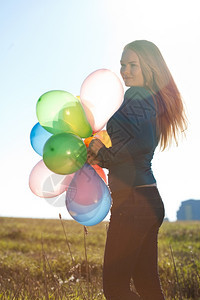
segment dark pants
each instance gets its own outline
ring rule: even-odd
[[[156,186],[152,187],[141,187],[128,192],[120,191],[122,192],[112,193],[113,203],[110,222],[108,230],[105,251],[103,271],[103,283],[104,293],[107,300],[131,300],[135,299],[154,300],[164,300],[161,288],[158,274],[157,255],[157,238],[159,228],[163,221],[164,215],[164,208],[162,200]],[[139,295],[131,291],[130,286],[131,277]]]

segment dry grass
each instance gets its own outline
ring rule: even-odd
[[[101,224],[87,228],[88,234],[85,227],[73,221],[57,220],[22,219],[14,218],[0,218],[0,299],[71,299],[92,300],[105,299],[102,290],[102,266],[103,254],[106,236],[106,229],[107,223],[102,222]],[[200,222],[182,222],[166,223],[162,226],[159,237],[159,267],[161,280],[166,299],[200,299],[200,264],[199,260],[200,248],[199,231],[200,233]]]

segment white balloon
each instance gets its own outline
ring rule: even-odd
[[[66,191],[75,173],[71,174],[65,175],[56,174],[47,168],[43,161],[44,160],[41,160],[35,165],[30,174],[29,179],[29,186],[32,192],[36,195],[43,198],[51,198],[59,195]]]
[[[110,118],[118,109],[121,105],[123,101],[124,95],[124,90],[121,82],[117,75],[111,71],[107,69],[100,69],[90,74],[84,81],[81,87],[80,95],[80,99],[86,114],[88,120],[94,132],[100,131],[105,125]]]

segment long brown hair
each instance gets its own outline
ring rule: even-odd
[[[138,56],[140,63],[141,69],[143,74],[145,87],[155,96],[154,98],[156,106],[158,111],[157,118],[157,129],[159,133],[159,137],[160,147],[163,151],[166,147],[172,145],[173,138],[178,146],[178,138],[180,133],[185,131],[187,124],[187,119],[182,99],[179,91],[161,53],[157,46],[153,43],[145,40],[137,40],[126,45],[124,49],[129,49],[134,51]]]

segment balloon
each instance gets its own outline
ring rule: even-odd
[[[82,139],[75,135],[70,133],[61,133],[52,136],[48,140],[44,145],[43,154],[43,159],[45,164],[49,169],[55,173],[60,174],[67,174],[74,173],[82,167],[86,161],[87,157],[87,152],[86,147]]]
[[[107,185],[107,180],[106,175],[104,171],[100,166],[96,164],[97,165],[91,165],[95,170],[97,173],[105,182]]]
[[[96,208],[96,212],[95,212],[93,217],[83,221],[79,221],[80,224],[87,226],[92,226],[97,224],[101,222],[107,215],[110,209],[112,202],[112,201],[109,190],[107,190],[109,189],[105,190],[103,195],[102,200],[99,206],[98,207],[98,211]]]
[[[100,131],[94,134],[94,137],[100,139],[103,144],[108,148],[112,146],[112,143],[110,137],[107,132],[106,130],[101,130],[103,131]]]
[[[74,175],[75,174],[63,175],[59,175],[54,173],[47,168],[43,161],[44,160],[40,160],[35,166],[32,170],[29,177],[29,186],[32,192],[36,195],[43,198],[51,198],[61,194],[65,191],[66,191]]]
[[[65,207],[65,204],[66,192],[63,193],[55,197],[48,198],[44,198],[48,204],[49,204],[55,207]],[[72,175],[70,174],[68,175],[66,176],[68,176]]]
[[[100,131],[104,126],[110,118],[119,108],[123,101],[124,94],[124,90],[121,82],[117,75],[111,71],[106,69],[100,69],[90,74],[84,81],[81,87],[80,96],[81,102],[85,111],[88,120],[94,132]]]
[[[112,146],[112,144],[109,134],[108,135],[107,130],[103,130],[96,132],[93,136],[85,139],[84,138],[84,142],[87,148],[88,147],[89,147],[90,142],[94,139],[98,139],[108,148]]]
[[[89,221],[87,220],[94,217],[96,213],[96,209],[98,208],[100,202],[93,203],[88,205],[81,205],[80,203],[73,201],[69,204],[70,203],[66,203],[67,207],[68,210],[70,214],[75,220],[80,221]],[[65,197],[69,197],[69,193],[68,195]],[[69,189],[70,193],[72,192]],[[65,198],[68,199],[70,198]]]
[[[48,139],[53,135],[46,130],[38,123],[36,123],[32,129],[30,134],[30,138],[31,144],[36,153],[38,153],[41,157],[43,154],[43,149],[44,145]]]
[[[71,94],[65,91],[57,90],[47,92],[41,96],[37,102],[36,110],[38,119],[41,126],[51,133],[56,134],[64,132],[68,133],[72,133],[81,137],[88,137],[92,135],[92,130],[80,101],[75,97]]]
[[[112,146],[112,143],[110,137],[107,132],[106,130],[102,130],[102,131],[96,133],[91,137],[86,138],[85,137],[84,142],[87,148],[88,147],[89,147],[90,142],[94,139],[96,138],[100,139],[103,144],[108,148]]]
[[[105,190],[101,201],[94,207],[94,205],[84,206],[73,203],[72,204],[68,210],[70,214],[73,218],[75,220],[81,224],[87,226],[92,226],[97,224],[101,222],[106,216],[110,209],[111,205],[111,198],[108,190]],[[80,212],[82,213],[76,213],[78,212],[76,211]]]
[[[84,144],[85,142],[86,147],[89,147],[90,142],[95,138],[93,137],[89,137],[84,139]]]
[[[111,196],[109,190],[107,186],[101,178],[96,172],[89,164],[85,164],[81,169],[76,172],[74,176],[66,193],[66,206],[70,214],[75,220],[84,225],[89,226],[96,225],[104,219],[108,213],[111,205]]]
[[[102,189],[101,182],[103,185],[103,182],[94,169],[89,164],[85,164],[79,171],[77,171],[75,175],[73,180],[70,185],[70,191],[74,190],[76,194],[72,195],[71,191],[70,194],[70,199],[74,199],[72,200],[82,205],[90,205],[98,202],[101,197]]]

